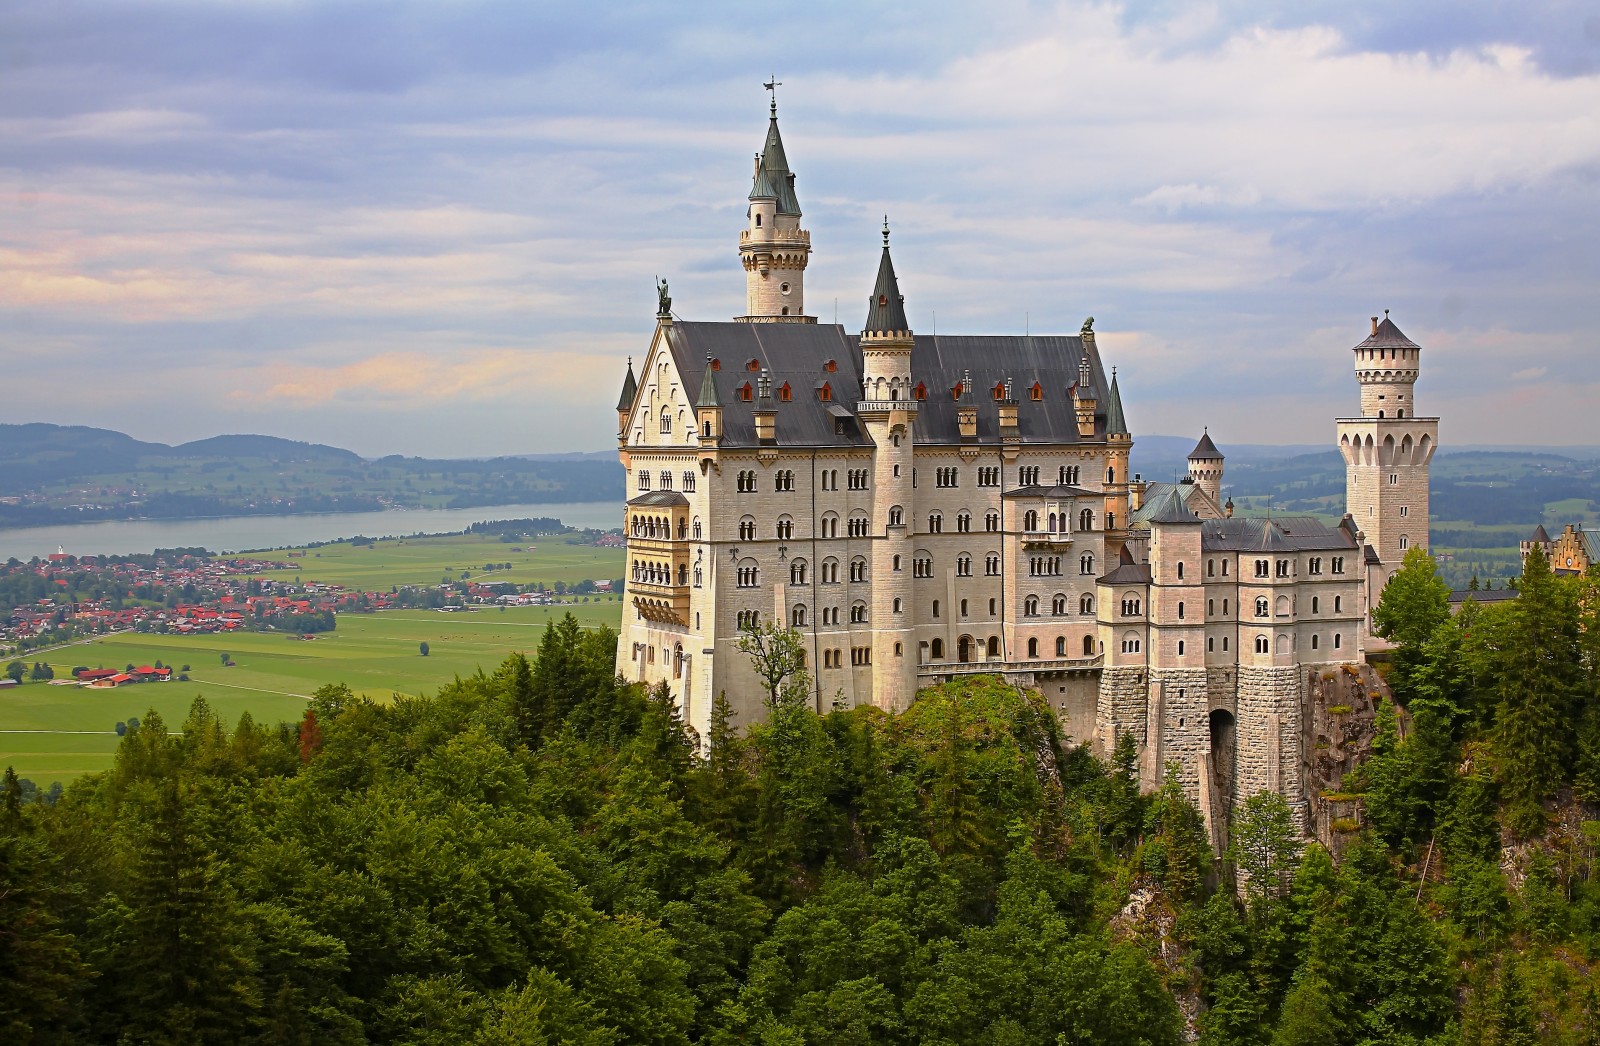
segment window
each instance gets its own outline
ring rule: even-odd
[[[1263,597],[1258,597],[1255,602],[1255,616],[1264,618],[1270,616],[1270,610],[1268,598]]]
[[[971,514],[964,510],[957,515],[957,532],[962,533],[968,533],[971,529]]]
[[[1039,655],[1039,643],[1037,637],[1030,637],[1028,641],[1027,648],[1028,653],[1027,656],[1031,659],[1036,659]]]
[[[985,572],[986,576],[998,576],[1000,573],[1000,555],[993,553],[986,555],[985,566]]]
[[[1184,576],[1185,567],[1183,561],[1178,561],[1176,565],[1176,573],[1177,579],[1182,580]]]
[[[929,515],[928,520],[928,532],[936,534],[942,532],[942,514],[938,512],[934,512]]]
[[[1062,636],[1056,638],[1055,652],[1057,658],[1062,658],[1066,656],[1066,637]]]
[[[672,490],[672,475],[670,471],[663,469],[660,474],[660,489],[664,491],[668,491]]]
[[[703,569],[701,565],[697,563],[694,568],[693,573],[693,581],[694,587],[698,588],[702,587],[703,579]]]
[[[792,608],[791,619],[791,625],[795,628],[801,628],[806,626],[807,622],[807,609],[804,604],[797,604]]]
[[[1139,653],[1141,649],[1141,640],[1137,633],[1129,632],[1124,634],[1121,643],[1121,651],[1124,653]]]
[[[1230,613],[1230,600],[1224,597],[1222,605],[1222,614],[1225,619]]]
[[[1215,617],[1215,599],[1207,599],[1207,614],[1208,618]]]
[[[1333,610],[1336,614],[1342,612],[1342,597],[1337,595],[1334,598],[1334,603]]]
[[[917,578],[931,578],[933,574],[933,562],[931,556],[924,554],[913,557],[913,575]]]
[[[837,470],[822,470],[819,475],[822,490],[837,490]]]
[[[850,469],[847,473],[847,477],[848,489],[855,490],[863,490],[868,489],[868,469]]]
[[[1311,599],[1311,613],[1316,615],[1319,611],[1319,597],[1313,596]]]
[[[859,667],[871,665],[871,648],[868,646],[851,647],[852,659],[852,664]]]
[[[1043,397],[1043,388],[1037,381],[1030,387],[1030,398],[1034,401],[1041,401]]]
[[[737,393],[740,400],[744,402],[750,402],[753,398],[753,391],[750,382],[745,382],[738,387]]]
[[[1030,532],[1038,530],[1038,526],[1039,516],[1037,511],[1033,510],[1028,510],[1024,515],[1024,525],[1023,529]]]
[[[1333,557],[1331,561],[1331,572],[1336,575],[1343,574],[1344,570],[1344,557]]]
[[[939,638],[934,638],[930,644],[930,658],[936,660],[940,660],[944,658],[944,645],[943,640]]]
[[[1038,616],[1039,601],[1037,596],[1029,596],[1025,599],[1024,606],[1024,615],[1031,617]]]
[[[1079,513],[1079,524],[1078,528],[1080,532],[1087,532],[1093,530],[1093,510],[1085,509]]]
[[[978,470],[977,485],[981,487],[998,487],[1000,483],[1000,468],[996,466],[980,466]]]
[[[1215,641],[1214,637],[1207,637],[1207,653],[1211,653],[1215,651]]]
[[[792,389],[789,383],[785,382],[779,389],[779,399],[783,402],[790,402],[792,399]],[[787,285],[785,285],[785,293],[787,293]],[[787,308],[784,313],[787,314]]]
[[[1067,596],[1059,594],[1053,597],[1051,614],[1054,616],[1064,616],[1067,612]]]
[[[1287,578],[1291,576],[1291,561],[1284,559],[1276,560],[1276,576],[1279,578]]]
[[[902,569],[902,562],[900,554],[894,554],[892,561],[892,570],[899,573]]]
[[[1207,559],[1207,577],[1214,577],[1216,573],[1216,561],[1213,559]]]
[[[1222,650],[1226,653],[1229,649],[1229,637],[1223,635],[1222,640]]]
[[[1308,561],[1308,574],[1313,575],[1320,575],[1322,572],[1322,561],[1321,557],[1311,557]]]
[[[755,522],[753,517],[749,516],[745,516],[740,521],[738,527],[739,540],[744,541],[753,541],[755,538]]]
[[[652,486],[651,481],[651,474],[646,470],[639,470],[637,477],[637,489],[640,491],[650,491]]]
[[[1399,538],[1398,546],[1400,550],[1406,550],[1408,547],[1408,535],[1401,535]]]
[[[1096,653],[1096,641],[1092,635],[1085,635],[1083,638],[1083,656],[1088,657],[1093,657]]]
[[[1134,597],[1125,597],[1121,603],[1121,611],[1123,616],[1139,616],[1141,613],[1141,599]]]
[[[1040,468],[1037,466],[1027,466],[1018,469],[1019,483],[1024,486],[1035,485],[1039,484],[1039,478]]]
[[[737,613],[737,627],[742,630],[752,630],[758,628],[760,616],[759,611],[753,610],[744,610]]]
[[[672,420],[669,406],[663,406],[660,415],[660,433],[669,435],[672,431]]]
[[[741,563],[737,570],[737,587],[744,588],[753,588],[758,586],[759,580],[759,569],[753,560],[746,560]]]
[[[756,491],[756,475],[754,471],[750,470],[742,470],[737,473],[736,480],[736,491],[742,493],[749,493]]]
[[[792,492],[795,488],[795,475],[793,471],[785,469],[777,472],[774,478],[774,490],[781,492]]]
[[[1221,564],[1221,573],[1223,577],[1229,577],[1229,561],[1225,558]]]
[[[959,606],[959,613],[962,618],[967,618],[969,611],[969,604],[967,599],[961,599]]]
[[[821,568],[820,581],[825,584],[833,584],[838,583],[839,579],[838,575],[839,567],[837,560],[830,558],[823,561]]]
[[[852,624],[858,624],[867,622],[867,608],[865,602],[857,602],[852,605],[850,615],[850,620]]]
[[[791,562],[790,573],[790,585],[802,586],[807,583],[807,562],[803,559],[796,559]]]
[[[1389,485],[1397,485],[1398,481],[1398,474],[1391,473],[1388,478]]]
[[[1333,637],[1333,647],[1338,650],[1342,644],[1342,634],[1336,632]]]
[[[1255,653],[1260,654],[1266,654],[1270,652],[1270,644],[1268,638],[1264,635],[1259,635],[1255,637],[1254,645]]]
[[[1260,578],[1270,577],[1270,560],[1259,559],[1254,561],[1254,576]]]
[[[936,468],[936,487],[953,488],[958,486],[958,468],[950,466]]]
[[[901,506],[894,506],[890,508],[888,516],[888,525],[894,527],[899,527],[904,525],[903,514],[903,510]]]
[[[686,492],[695,492],[696,488],[696,473],[691,470],[687,470],[682,473],[682,490]]]
[[[850,565],[850,578],[851,582],[865,582],[868,578],[868,565],[865,558],[858,557],[853,559]]]
[[[1310,648],[1315,651],[1319,648],[1319,636],[1313,633],[1310,640]]]
[[[932,601],[931,607],[932,609],[932,617],[936,619],[940,617],[940,601],[936,599]]]
[[[902,613],[903,606],[901,598],[896,597],[892,603],[892,612],[896,614]]]
[[[1094,572],[1095,557],[1091,552],[1080,557],[1080,574],[1085,575],[1092,575]]]
[[[848,523],[848,532],[850,537],[867,537],[869,533],[870,527],[869,520],[863,516],[853,516]]]
[[[1177,618],[1182,621],[1185,617],[1185,604],[1180,601],[1176,605]]]
[[[1399,515],[1402,517],[1408,517],[1408,506],[1402,505],[1399,510]]]
[[[1094,599],[1092,595],[1086,594],[1080,597],[1079,608],[1080,615],[1090,615],[1094,613]]]
[[[836,538],[838,529],[838,516],[832,513],[826,513],[821,521],[823,538]]]
[[[999,532],[1000,518],[998,511],[988,511],[985,516],[985,532]]]
[[[996,608],[997,604],[995,599],[991,598],[988,602],[988,614],[993,617],[996,613]]]
[[[1177,655],[1182,656],[1185,654],[1186,644],[1182,639],[1177,642]]]
[[[964,553],[957,557],[956,566],[956,572],[957,576],[966,577],[972,576],[972,560],[970,555]]]
[[[776,537],[781,540],[787,540],[792,539],[794,526],[792,518],[785,516],[781,516],[776,524]]]

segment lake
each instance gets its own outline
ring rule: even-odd
[[[156,548],[203,547],[215,552],[295,546],[356,536],[391,537],[422,533],[460,532],[475,522],[522,518],[553,517],[570,526],[609,529],[622,526],[621,506],[614,501],[505,505],[457,509],[400,509],[388,511],[161,520],[132,520],[0,530],[0,562],[13,557],[24,561],[54,553],[60,546],[72,555],[104,555],[148,553]]]

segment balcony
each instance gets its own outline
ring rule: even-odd
[[[896,412],[901,412],[913,415],[918,412],[918,405],[916,400],[892,400],[868,399],[856,401],[855,409],[857,414],[880,414]]]
[[[1000,674],[1004,676],[1054,674],[1098,670],[1103,664],[1103,654],[1097,654],[1091,657],[1018,660],[991,659],[966,662],[930,662],[918,666],[918,680],[935,680],[984,674]]]
[[[1035,530],[1022,532],[1021,537],[1024,548],[1065,549],[1071,545],[1075,537],[1074,532],[1062,531]]]

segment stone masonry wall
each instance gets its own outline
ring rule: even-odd
[[[1236,804],[1261,791],[1275,791],[1284,795],[1301,831],[1306,828],[1307,802],[1303,780],[1301,742],[1302,731],[1301,668],[1297,666],[1267,667],[1240,666],[1238,686]]]

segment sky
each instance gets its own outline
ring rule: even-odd
[[[725,320],[745,310],[737,241],[775,75],[783,136],[813,245],[806,304],[821,321],[861,327],[886,213],[909,318],[919,333],[1074,333],[1090,315],[1135,433],[1185,434],[1207,426],[1218,443],[1331,442],[1334,418],[1357,410],[1351,350],[1383,308],[1423,350],[1418,409],[1440,415],[1442,443],[1598,444],[1600,429],[1600,7],[1576,2],[1025,3],[353,3],[8,1],[0,4],[0,324],[7,421],[97,425],[168,443],[249,431],[344,446],[365,455],[474,456],[614,448],[616,402],[628,356],[643,357],[654,329],[655,277],[667,278],[682,319]]]

